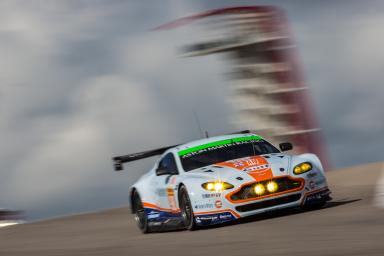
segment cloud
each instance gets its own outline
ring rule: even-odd
[[[193,110],[200,114],[203,125],[218,133],[230,130],[227,119],[226,104],[219,100],[224,92],[219,85],[218,63],[215,58],[193,61],[179,58],[175,46],[184,43],[175,35],[148,31],[148,24],[138,26],[134,23],[126,28],[131,14],[138,19],[132,8],[140,8],[133,4],[112,5],[105,9],[100,4],[81,6],[71,4],[33,5],[23,6],[17,2],[3,5],[3,22],[0,26],[0,52],[4,57],[0,61],[5,68],[1,75],[1,114],[0,132],[3,138],[2,142],[0,167],[3,171],[0,175],[0,203],[2,207],[26,209],[30,219],[120,205],[127,202],[127,188],[153,164],[153,159],[132,164],[126,173],[112,173],[111,156],[178,143],[200,137],[200,133],[193,118]],[[209,123],[214,115],[215,125]],[[183,35],[181,40],[189,40]],[[120,10],[126,7],[126,13]]]
[[[135,178],[143,172],[130,173],[125,177],[129,180],[123,180],[111,171],[112,167],[111,158],[114,146],[119,145],[121,149],[128,148],[135,150],[140,147],[144,147],[147,142],[143,133],[136,132],[139,136],[130,138],[128,147],[126,141],[119,139],[144,128],[156,126],[159,131],[172,129],[162,119],[167,118],[151,104],[151,95],[143,88],[132,83],[127,83],[128,79],[115,76],[104,76],[91,79],[77,89],[73,94],[71,106],[76,111],[61,120],[61,125],[55,128],[53,133],[47,134],[44,142],[34,146],[26,156],[15,163],[13,172],[8,179],[9,191],[5,191],[7,195],[12,195],[13,203],[34,208],[33,204],[42,208],[42,201],[46,203],[43,207],[48,207],[59,198],[75,198],[80,201],[87,191],[98,186],[119,186],[123,188]],[[135,113],[140,113],[152,118],[143,119]],[[55,121],[45,119],[46,124],[51,124]],[[97,191],[96,194],[109,193],[108,191]],[[148,103],[143,106],[143,101]],[[123,109],[131,109],[127,112]],[[119,191],[123,194],[127,191]]]

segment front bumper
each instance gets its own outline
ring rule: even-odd
[[[314,205],[318,203],[331,200],[330,195],[331,192],[327,186],[310,191],[306,188],[302,189],[303,190],[282,195],[271,197],[265,199],[252,201],[240,204],[233,204],[227,201],[223,206],[227,208],[213,211],[201,212],[195,213],[195,220],[197,225],[201,226],[217,224],[238,219],[271,211],[310,205]]]

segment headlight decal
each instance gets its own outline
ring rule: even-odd
[[[215,181],[211,182],[207,182],[202,184],[202,187],[207,190],[209,191],[218,192],[223,191],[228,189],[232,189],[234,186],[231,184],[226,182],[218,181]]]
[[[311,170],[312,170],[313,167],[311,163],[307,162],[302,162],[304,163],[301,163],[297,165],[293,168],[293,173],[297,175],[305,173]]]

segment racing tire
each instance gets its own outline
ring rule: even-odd
[[[193,231],[191,230],[196,230],[197,228],[193,212],[193,210],[188,194],[187,190],[185,186],[181,186],[181,187],[179,191],[179,204],[183,221],[184,227],[188,230]]]
[[[135,213],[135,220],[139,229],[140,229],[142,233],[149,233],[150,231],[150,227],[149,229],[147,214],[146,214],[142,204],[142,202],[138,193],[135,191],[133,195],[133,200],[132,198],[133,206],[132,204],[134,215]]]

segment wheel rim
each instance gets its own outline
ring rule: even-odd
[[[144,208],[143,208],[139,198],[136,198],[135,203],[135,219],[137,224],[140,229],[143,229],[145,226],[146,218]]]
[[[184,222],[185,226],[190,226],[192,219],[192,210],[191,206],[190,201],[186,193],[184,191],[182,198],[182,215]]]

